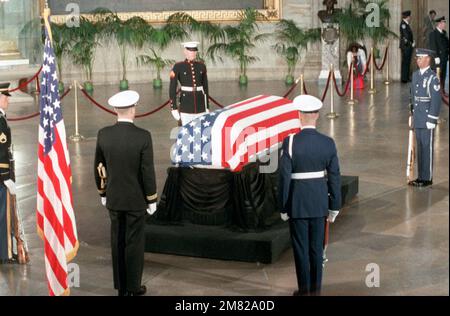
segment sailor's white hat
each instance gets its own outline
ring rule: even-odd
[[[293,102],[295,107],[301,112],[306,113],[316,112],[320,110],[322,108],[323,104],[321,100],[316,97],[309,95],[300,95],[295,98]]]
[[[117,108],[123,108],[130,107],[136,105],[139,100],[139,94],[135,91],[131,90],[127,90],[118,93],[109,98],[108,103],[111,106]]]

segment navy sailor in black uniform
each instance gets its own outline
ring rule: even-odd
[[[172,112],[173,117],[183,125],[209,112],[207,71],[206,66],[203,62],[196,60],[198,42],[187,42],[183,44],[184,48],[185,60],[174,65],[170,74],[170,86],[169,90]],[[179,105],[177,101],[177,94],[178,80],[181,86]]]
[[[298,288],[293,295],[319,295],[321,289],[323,262],[323,246],[326,220],[333,223],[341,207],[341,187],[340,170],[336,146],[333,139],[320,133],[316,129],[316,122],[319,116],[318,112],[322,106],[322,102],[314,96],[302,95],[294,98],[294,105],[300,110],[301,132],[286,138],[283,143],[280,165],[279,188],[281,207],[281,218],[285,221],[289,220],[290,230],[294,254]]]
[[[429,48],[435,52],[436,56],[435,60],[436,66],[441,68],[440,79],[441,86],[445,86],[446,75],[447,71],[447,64],[449,57],[449,39],[448,35],[446,31],[446,18],[444,16],[435,20],[437,24],[435,29],[429,34]]]
[[[108,209],[111,221],[111,243],[114,278],[114,286],[118,291],[120,296],[127,295],[144,295],[147,289],[141,283],[144,261],[145,235],[144,229],[146,212],[151,215],[156,211],[157,192],[153,157],[152,140],[150,132],[134,125],[133,121],[135,117],[135,106],[140,98],[137,92],[128,90],[119,93],[110,98],[108,102],[115,110],[118,116],[117,124],[102,129],[98,132],[95,156],[94,172],[97,188],[100,195],[102,204]]]
[[[411,15],[411,11],[407,10],[402,13],[402,21],[400,25],[400,48],[402,53],[401,74],[401,82],[406,83],[410,81],[410,68],[413,51],[415,44],[413,33],[410,25]]]
[[[411,86],[411,100],[413,115],[413,125],[416,137],[416,143],[418,178],[408,184],[418,187],[424,187],[432,185],[433,173],[434,130],[438,120],[442,102],[440,88],[440,83],[435,72],[430,68],[431,58],[435,57],[435,52],[427,49],[416,49],[417,64],[419,68],[413,75]]]

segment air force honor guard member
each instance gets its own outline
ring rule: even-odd
[[[326,220],[333,223],[341,207],[341,187],[340,170],[336,146],[333,139],[320,133],[316,129],[316,124],[322,104],[320,100],[312,96],[302,95],[294,98],[294,105],[300,109],[301,132],[286,138],[283,143],[280,165],[280,176],[279,189],[281,205],[281,219],[289,221],[297,275],[298,289],[293,295],[319,295],[321,289],[323,262],[323,246]]]
[[[96,183],[102,204],[109,210],[111,222],[111,243],[114,278],[114,286],[118,291],[120,296],[145,295],[146,287],[141,284],[143,270],[145,238],[144,230],[146,210],[151,216],[156,210],[157,193],[153,160],[152,138],[150,132],[134,125],[135,107],[139,99],[139,93],[129,90],[115,94],[108,100],[109,106],[113,106],[118,116],[117,124],[101,129],[98,133],[95,160],[94,171]]]
[[[433,171],[434,130],[438,120],[441,107],[441,101],[440,83],[435,72],[430,68],[431,60],[435,55],[434,51],[426,49],[416,49],[417,64],[419,68],[413,75],[411,86],[411,100],[413,116],[413,126],[416,136],[416,145],[418,172],[418,177],[416,180],[409,182],[409,185],[420,187],[432,186]]]
[[[170,75],[170,86],[169,90],[172,112],[173,117],[183,125],[188,123],[196,118],[209,112],[208,94],[208,82],[206,65],[202,62],[196,60],[198,42],[187,42],[183,44],[184,48],[185,60],[174,65]],[[178,80],[181,86],[179,106],[177,102],[177,90]]]
[[[415,47],[415,43],[413,34],[412,30],[410,26],[411,15],[411,11],[407,10],[402,13],[402,21],[400,25],[400,48],[402,53],[401,76],[401,82],[406,83],[410,81],[410,69],[411,61],[413,53],[413,48]]]

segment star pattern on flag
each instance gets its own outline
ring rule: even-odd
[[[52,51],[53,49],[48,38],[45,42],[44,53],[44,57],[42,71],[40,107],[42,109],[40,117],[40,124],[44,131],[44,153],[47,154],[52,148],[55,138],[55,131],[54,129],[56,125],[62,118],[61,106],[58,89],[58,82],[55,59]]]

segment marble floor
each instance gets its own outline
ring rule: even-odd
[[[443,105],[440,116],[445,119],[436,130],[434,184],[432,188],[420,189],[408,187],[405,178],[408,128],[408,87],[394,82],[388,87],[379,82],[376,96],[369,96],[366,91],[356,95],[360,103],[352,107],[335,94],[335,111],[341,115],[333,121],[323,115],[330,111],[330,97],[327,97],[318,128],[336,140],[343,174],[359,176],[360,188],[358,196],[344,208],[330,232],[330,244],[327,252],[329,260],[324,271],[323,295],[449,295],[449,138],[448,107]],[[148,295],[290,295],[296,287],[294,264],[292,250],[288,250],[273,264],[246,263],[146,253],[143,282],[148,286]],[[72,288],[72,295],[114,295],[109,244],[109,218],[106,209],[101,206],[93,178],[93,157],[97,130],[115,121],[115,117],[93,106],[79,93],[79,129],[85,140],[78,143],[69,142],[73,177],[73,191],[80,246],[78,255],[73,262],[78,264],[81,281]],[[15,147],[19,205],[32,261],[27,265],[0,265],[0,295],[47,295],[43,256],[43,244],[36,233],[35,215],[37,164],[37,130],[38,118],[10,123]],[[175,125],[167,107],[154,115],[137,120],[135,124],[152,131],[159,193],[162,191],[169,165],[170,131]],[[282,82],[251,81],[246,89],[242,89],[234,82],[210,82],[211,95],[222,103],[227,104],[260,94],[282,95],[287,90]],[[167,83],[161,91],[154,91],[149,84],[136,84],[131,87],[141,93],[140,113],[156,107],[168,98]],[[74,134],[74,91],[62,101],[68,136]],[[8,113],[10,117],[36,112],[37,104],[12,104]],[[117,91],[117,86],[97,86],[93,97],[105,105],[108,97]],[[379,268],[379,287],[371,287],[366,284],[370,280],[373,267]],[[318,95],[321,91],[311,82],[307,82],[309,92]]]

